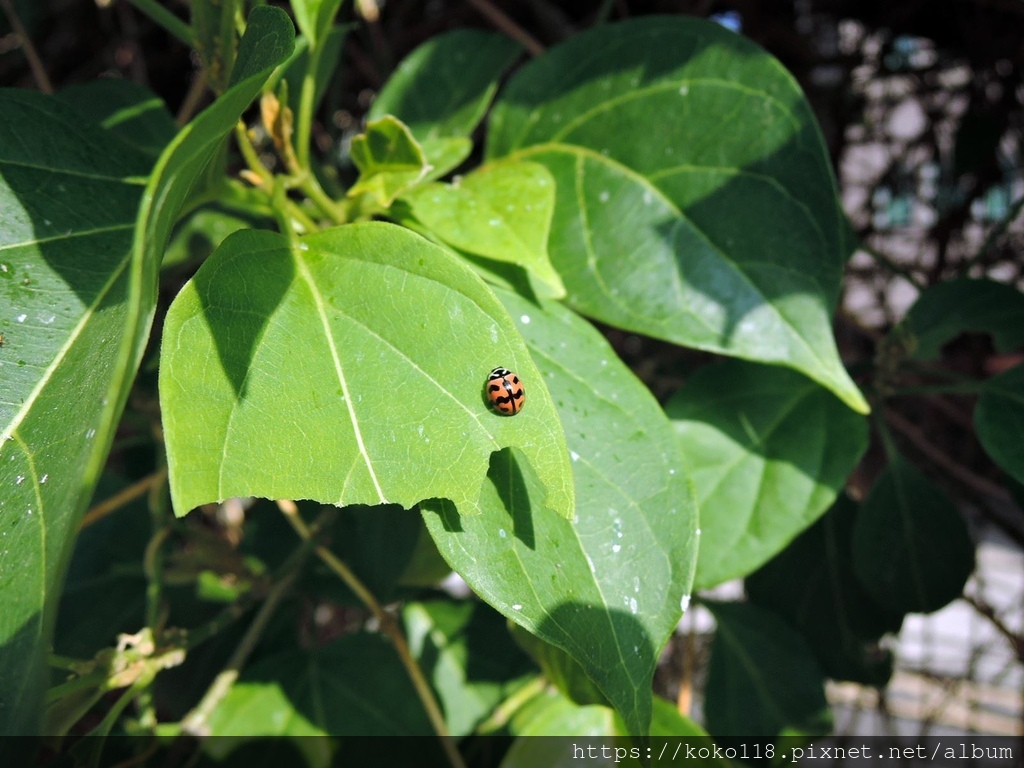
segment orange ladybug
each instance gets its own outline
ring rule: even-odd
[[[515,415],[521,410],[525,401],[525,391],[517,375],[510,370],[500,367],[496,367],[491,371],[486,384],[487,397],[492,408],[502,415]]]

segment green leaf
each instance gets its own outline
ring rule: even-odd
[[[867,426],[864,418],[845,407],[833,395],[805,377],[790,370],[739,361],[728,361],[701,368],[666,405],[697,491],[701,515],[701,541],[695,586],[703,589],[752,572],[785,547],[797,535],[815,521],[832,504],[867,447]]]
[[[482,119],[497,89],[498,80],[520,54],[521,46],[503,35],[465,29],[434,36],[414,50],[400,65],[376,98],[368,114],[368,120],[375,120],[389,114],[401,119],[420,142],[443,137],[468,137]]]
[[[853,540],[854,568],[863,585],[876,602],[892,611],[902,613],[935,611],[959,596],[974,566],[974,549],[965,522],[949,497],[934,485],[914,466],[898,455],[890,458],[890,464],[880,476],[862,505],[856,521]]]
[[[472,602],[433,601],[407,604],[402,613],[410,650],[437,692],[446,718],[449,734],[456,737],[467,735],[507,697],[523,684],[526,675],[535,671],[529,660],[516,646],[509,634],[504,618],[482,603]]]
[[[381,206],[387,207],[402,193],[423,180],[429,168],[422,150],[405,125],[395,118],[388,116],[367,124],[365,133],[352,138],[350,155],[360,172],[359,180],[348,191],[350,197],[363,194],[369,195]]]
[[[576,309],[609,324],[700,349],[795,368],[830,389],[857,412],[868,412],[868,405],[843,368],[831,332],[831,315],[836,302],[844,259],[843,223],[828,154],[810,107],[793,78],[773,58],[745,38],[699,18],[648,17],[585,31],[528,64],[514,76],[493,110],[488,138],[487,158],[511,157],[544,163],[556,178],[557,198],[548,250]]]
[[[527,704],[514,718],[512,731],[518,736],[501,763],[501,768],[531,768],[536,765],[551,768],[577,766],[589,760],[624,766],[668,766],[673,764],[677,748],[691,744],[696,749],[713,747],[713,743],[702,728],[680,714],[672,704],[659,698],[654,699],[651,738],[642,743],[630,737],[622,720],[611,708],[595,705],[579,706],[556,692],[546,692]],[[729,766],[728,761],[686,758],[687,764],[703,765],[708,764]],[[533,738],[537,736],[571,736],[573,739]],[[608,760],[600,760],[606,753]]]
[[[336,15],[343,0],[292,0],[291,5],[297,24],[303,35],[314,47],[320,44],[329,33]]]
[[[703,602],[713,613],[717,626],[708,669],[705,693],[705,716],[708,729],[715,737],[768,737],[801,733],[821,736],[831,730],[831,716],[824,694],[824,679],[811,651],[802,637],[773,613],[748,603]]]
[[[843,494],[823,517],[795,540],[782,552],[747,579],[745,585],[747,595],[752,602],[781,616],[800,632],[811,646],[826,675],[837,680],[853,680],[867,685],[884,686],[891,675],[893,660],[890,651],[881,649],[879,641],[885,633],[898,631],[903,616],[885,611],[867,593],[854,572],[851,546],[857,509],[855,503]]]
[[[1024,365],[1018,365],[988,380],[981,392],[974,412],[974,422],[978,437],[986,451],[998,465],[1019,483],[1024,483],[1024,394]]]
[[[571,736],[579,738],[617,735],[615,709],[600,705],[578,705],[558,691],[546,691],[539,696],[535,697],[517,712],[510,725],[510,732],[518,737],[503,760],[501,768],[511,768],[515,766],[555,766],[576,764],[566,761],[573,756],[572,746],[563,739],[539,739],[530,737],[545,736]],[[623,728],[622,736],[628,735]]]
[[[284,237],[268,232],[242,231],[228,238],[172,303],[165,325],[160,372],[160,391],[172,495],[177,515],[197,505],[234,496],[309,499],[340,505],[396,503],[408,508],[424,499],[444,497],[453,501],[461,513],[476,512],[491,452],[515,445],[528,460],[546,488],[546,507],[568,517],[574,509],[570,462],[558,416],[515,326],[486,285],[446,251],[401,227],[372,221],[311,234],[292,249]],[[498,364],[511,368],[533,383],[526,408],[512,419],[498,416],[487,407],[483,390],[489,371]]]
[[[175,136],[177,129],[172,116],[161,99],[147,88],[132,81],[108,78],[74,85],[63,89],[56,95],[56,99],[70,106],[138,150],[150,155],[155,159]]]
[[[5,388],[0,403],[0,487],[7,489],[0,497],[0,529],[6,545],[0,552],[0,584],[14,585],[0,600],[0,687],[6,694],[0,708],[0,734],[35,732],[45,653],[49,645],[59,591],[80,514],[92,493],[147,340],[156,300],[158,265],[173,222],[203,168],[269,74],[263,70],[229,91],[181,133],[164,152],[143,192],[141,184],[151,160],[56,102],[28,92],[4,91],[0,97],[0,211],[4,220],[0,284],[5,303],[0,306],[0,363]],[[267,8],[254,10],[252,28],[291,23],[281,10]]]
[[[410,736],[431,734],[430,725],[408,676],[392,646],[379,635],[349,634],[322,648],[295,648],[264,658],[245,670],[209,718],[210,735],[216,737],[286,736],[295,738],[322,735],[347,736]],[[222,756],[237,743],[229,739],[214,738],[205,742],[207,751],[214,756]],[[319,744],[318,740],[310,739],[309,744]]]
[[[295,31],[290,19],[282,9],[271,6],[255,6],[248,17],[245,31],[238,45],[238,53],[235,65],[231,74],[231,86],[238,85],[253,78],[258,80],[261,88],[268,80],[272,70],[287,60],[293,51]]]
[[[996,351],[1007,352],[1015,350],[1024,345],[1024,295],[1013,286],[984,279],[968,279],[964,278],[937,283],[927,288],[918,298],[907,314],[903,324],[913,333],[916,342],[913,357],[920,360],[939,359],[943,345],[965,332],[982,332],[992,334]]]
[[[432,180],[442,177],[457,167],[470,156],[474,145],[470,139],[463,137],[438,137],[423,140],[419,142],[427,162],[431,168],[423,179]]]
[[[2,90],[0,100],[0,285],[0,466],[0,638],[0,735],[36,733],[45,655],[50,642],[60,588],[80,514],[90,496],[109,445],[131,371],[119,359],[119,348],[133,336],[129,317],[128,276],[133,226],[151,159],[57,101],[35,92]]]
[[[499,295],[516,321],[558,407],[571,453],[576,490],[576,515],[572,522],[538,511],[537,484],[525,467],[507,453],[494,458],[480,517],[460,518],[446,505],[424,516],[441,554],[485,601],[536,636],[570,653],[623,716],[632,733],[646,733],[650,719],[651,679],[659,652],[676,625],[690,592],[696,546],[696,509],[673,431],[650,392],[623,366],[601,334],[556,302],[537,306],[503,290]],[[529,395],[537,380],[518,371]]]
[[[443,241],[455,248],[483,257],[518,265],[530,271],[551,289],[552,299],[566,295],[562,281],[551,265],[547,251],[547,243],[555,197],[554,180],[542,164],[512,161],[488,164],[450,184],[431,184],[418,187],[404,197],[416,219]]]

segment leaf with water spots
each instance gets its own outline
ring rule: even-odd
[[[160,390],[172,496],[177,515],[197,505],[234,496],[311,499],[338,505],[396,503],[408,508],[425,499],[449,498],[463,514],[477,511],[491,453],[516,446],[536,472],[544,489],[544,505],[563,518],[574,512],[572,472],[559,417],[519,333],[489,288],[456,257],[402,227],[375,222],[343,226],[311,235],[292,245],[282,236],[264,231],[242,231],[228,238],[174,300],[165,325],[160,372]],[[516,370],[527,385],[526,406],[510,419],[490,411],[483,392],[489,371],[499,365]]]
[[[557,180],[557,198],[548,249],[574,308],[603,322],[692,347],[797,369],[830,389],[854,410],[867,412],[867,403],[844,369],[831,332],[831,314],[836,303],[845,256],[844,227],[827,150],[801,88],[776,60],[745,38],[702,19],[650,17],[593,28],[556,47],[516,73],[494,107],[488,136],[487,159],[512,158],[545,164]]]
[[[508,451],[494,457],[479,517],[460,518],[448,507],[438,504],[423,515],[441,553],[482,599],[535,635],[570,654],[622,716],[632,734],[647,733],[651,715],[651,680],[660,650],[675,627],[688,600],[696,559],[696,505],[672,428],[654,398],[615,355],[607,341],[585,321],[558,303],[531,304],[514,293],[497,292],[516,322],[559,409],[573,463],[577,506],[572,522],[545,513],[536,506],[541,487],[527,467]],[[519,371],[528,391],[534,383]]]
[[[177,135],[159,159],[147,185],[152,157],[120,141],[113,130],[102,129],[56,100],[25,91],[0,90],[0,264],[0,451],[0,692],[0,734],[34,733],[45,679],[45,664],[62,581],[79,519],[99,475],[146,343],[155,306],[159,263],[176,216],[208,164],[272,70],[287,54],[293,29],[285,13],[275,8],[254,9],[239,59],[239,71],[247,75]]]

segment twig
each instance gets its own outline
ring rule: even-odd
[[[521,43],[533,57],[539,56],[544,53],[544,46],[503,12],[488,0],[469,0],[470,5],[475,8],[500,30],[513,39]]]
[[[161,469],[137,481],[96,505],[85,514],[79,526],[79,530],[83,529],[124,506],[144,494],[152,488],[163,482],[166,478],[166,469]]]
[[[940,467],[965,485],[977,492],[1007,502],[1012,501],[1012,496],[1005,488],[967,469],[932,444],[924,433],[914,423],[889,408],[886,412],[886,419],[890,425],[905,437],[923,454]]]
[[[920,291],[924,290],[925,284],[908,269],[897,263],[883,253],[861,241],[858,245],[858,249],[863,251],[869,255],[878,263],[896,275],[901,277],[911,284],[914,288]]]
[[[692,630],[688,630],[683,637],[684,645],[683,649],[682,670],[679,683],[679,692],[677,696],[677,711],[685,717],[690,717],[694,681],[696,644]]]
[[[43,93],[52,94],[54,89],[40,58],[30,38],[10,0],[0,0],[2,6],[12,29],[21,42],[23,51],[27,60],[37,85]]]
[[[400,659],[410,678],[427,715],[453,768],[465,768],[465,764],[453,740],[449,738],[447,727],[439,705],[422,671],[410,652],[404,636],[394,618],[384,610],[373,594],[343,562],[326,547],[318,544],[314,547],[314,551],[324,564],[337,575],[371,612],[379,624],[380,630],[390,638]],[[302,540],[310,540],[311,532],[300,515],[296,504],[290,500],[277,500],[277,505]]]
[[[989,233],[981,246],[975,254],[963,264],[962,269],[965,273],[971,267],[982,261],[989,250],[992,246],[1005,232],[1009,226],[1017,217],[1021,212],[1024,207],[1024,194],[1013,203],[1007,215],[1003,217]]]
[[[175,124],[180,128],[187,124],[192,117],[198,110],[207,86],[207,72],[205,68],[201,67],[193,73],[193,80],[177,114],[175,118]]]
[[[296,567],[282,578],[270,591],[265,601],[223,670],[217,676],[199,703],[181,722],[181,732],[195,736],[205,735],[208,728],[207,720],[238,678],[242,668],[256,646],[274,612],[298,576],[300,569]]]
[[[960,597],[981,615],[989,620],[997,630],[1001,634],[1009,641],[1018,660],[1024,662],[1024,637],[1012,631],[996,613],[994,608],[986,602],[979,598],[965,594]]]

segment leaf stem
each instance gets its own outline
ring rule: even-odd
[[[161,5],[155,0],[129,0],[138,10],[162,27],[169,33],[191,48],[195,48],[195,37],[191,28],[188,24]]]
[[[275,611],[300,573],[302,564],[315,544],[318,532],[332,521],[336,510],[328,507],[318,518],[311,527],[306,528],[308,535],[281,567],[281,578],[271,587],[263,604],[222,671],[217,676],[197,706],[184,717],[180,724],[180,732],[198,736],[208,732],[208,718],[238,678],[242,667],[255,648]],[[222,615],[210,623],[210,634],[219,630],[221,620],[226,617]],[[197,640],[193,634],[189,639],[188,646],[193,647],[206,637]]]
[[[251,141],[244,121],[239,119],[235,126],[236,143],[250,171],[258,177],[262,185],[269,190],[273,182],[273,175],[262,163]]]
[[[959,383],[910,386],[894,388],[886,394],[886,397],[905,396],[927,394],[942,394],[946,393],[964,395],[970,395],[977,394],[984,388],[985,382],[976,380],[970,382],[966,381]]]
[[[299,108],[294,139],[297,161],[299,168],[310,173],[311,141],[313,114],[315,107],[316,89],[315,74],[318,70],[322,47],[310,40],[307,63],[301,84]]]
[[[13,31],[21,43],[23,51],[38,87],[43,93],[52,94],[54,89],[38,54],[12,3],[8,0],[0,0],[3,9]]]
[[[483,735],[495,733],[504,729],[514,714],[530,700],[539,695],[548,687],[548,682],[543,676],[539,675],[517,689],[497,705],[489,717],[477,726],[476,733]]]
[[[537,40],[502,11],[488,0],[469,0],[470,5],[474,7],[496,27],[504,33],[524,46],[532,56],[537,57],[544,53],[544,46]]]
[[[319,183],[312,171],[308,169],[299,178],[298,186],[323,213],[335,224],[343,224],[347,222],[347,218],[333,199],[328,196]]]
[[[923,291],[926,285],[907,268],[897,263],[889,257],[876,249],[861,241],[857,247],[867,253],[878,263],[896,275],[901,277],[911,284],[917,291]]]
[[[167,475],[166,469],[160,469],[128,486],[117,493],[92,507],[85,515],[79,525],[79,531],[123,507],[165,480]]]
[[[465,764],[454,742],[450,737],[441,709],[422,671],[410,652],[404,636],[394,617],[385,611],[372,593],[344,563],[325,546],[316,544],[313,551],[327,567],[336,574],[370,611],[377,621],[381,631],[390,638],[400,659],[408,674],[427,715],[453,768],[465,768]],[[302,540],[309,540],[310,532],[300,514],[296,504],[290,500],[278,500],[277,505]]]
[[[197,706],[187,714],[181,723],[181,732],[197,736],[207,735],[209,729],[207,721],[209,717],[228,692],[238,678],[244,664],[255,648],[275,611],[297,577],[300,569],[296,567],[275,584],[224,668],[217,676]]]

